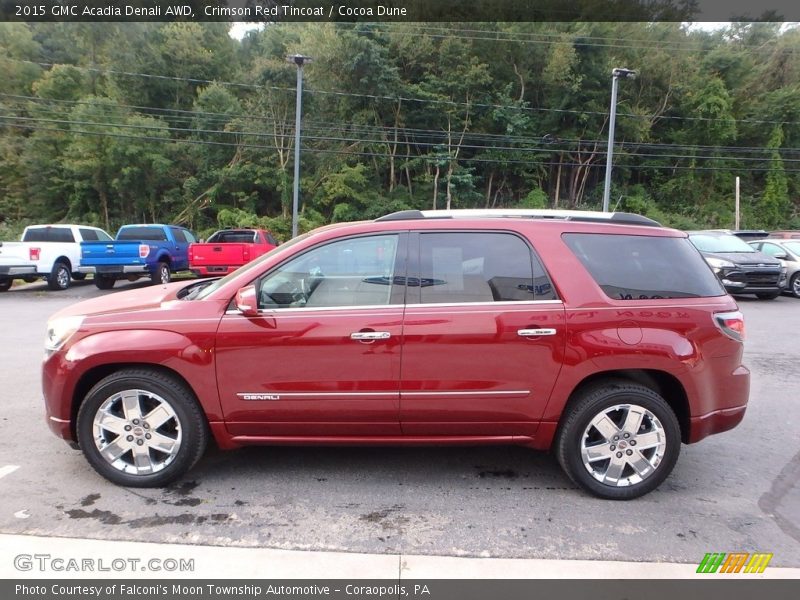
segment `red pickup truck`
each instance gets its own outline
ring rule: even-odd
[[[189,261],[191,271],[200,277],[219,276],[227,274],[278,246],[277,242],[269,231],[258,229],[226,229],[218,231],[211,235],[205,243],[192,243],[189,248]]]

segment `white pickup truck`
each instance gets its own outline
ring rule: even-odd
[[[102,229],[81,225],[58,225],[39,225],[26,227],[20,242],[0,242],[0,292],[7,291],[11,286],[13,279],[23,279],[30,282],[38,278],[45,278],[50,289],[57,290],[68,289],[72,279],[81,280],[86,276],[78,272],[81,258],[81,241],[112,241],[111,237]]]

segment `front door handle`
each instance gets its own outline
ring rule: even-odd
[[[382,340],[389,339],[391,336],[390,332],[378,331],[364,331],[360,332],[355,332],[350,334],[350,338],[353,340],[362,341],[367,341]]]
[[[550,328],[541,328],[537,329],[521,329],[517,332],[519,336],[524,337],[532,337],[549,336],[556,335],[556,329]]]

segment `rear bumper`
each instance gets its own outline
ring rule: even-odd
[[[0,276],[18,276],[36,274],[36,267],[33,265],[0,265]]]
[[[690,423],[690,436],[688,440],[689,443],[697,442],[710,435],[727,431],[734,428],[743,420],[746,409],[746,405],[737,407],[722,409],[703,415],[691,418]]]
[[[212,277],[226,275],[238,269],[242,265],[237,265],[233,266],[229,265],[225,266],[212,266],[192,265],[191,270],[194,274],[200,277]]]
[[[110,265],[108,266],[82,266],[78,268],[78,272],[88,274],[113,275],[139,273],[137,274],[149,273],[149,268],[145,265]]]

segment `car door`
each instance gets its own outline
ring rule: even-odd
[[[218,386],[227,427],[235,435],[322,437],[399,435],[399,386],[404,286],[407,246],[405,232],[351,237],[319,245],[288,260],[255,282],[259,300],[259,316],[248,317],[229,309],[221,321],[216,344]]]
[[[412,233],[409,243],[412,254],[409,283],[404,323],[400,420],[404,435],[496,436],[533,435],[561,367],[565,344],[564,305],[556,296],[551,282],[527,242],[512,232],[445,232]]]
[[[169,227],[174,241],[173,248],[169,249],[173,262],[173,271],[179,271],[188,269],[188,245],[195,240],[189,231],[177,227]]]

